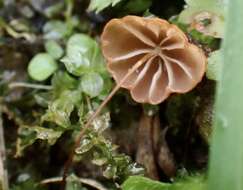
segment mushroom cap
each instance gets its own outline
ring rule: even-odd
[[[196,46],[188,42],[186,35],[176,26],[169,23],[165,20],[157,18],[147,18],[135,16],[126,16],[120,19],[113,19],[107,23],[102,34],[101,39],[103,55],[107,61],[107,66],[108,70],[112,75],[117,83],[118,84],[135,64],[139,61],[143,62],[125,81],[121,83],[121,87],[125,88],[129,90],[133,99],[137,102],[142,103],[158,104],[162,102],[172,93],[186,93],[192,89],[201,81],[206,69],[206,58],[202,50]]]

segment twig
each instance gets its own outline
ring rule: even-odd
[[[2,19],[0,17],[0,27],[4,28],[8,34],[12,37],[16,39],[23,38],[27,40],[28,41],[33,42],[35,38],[36,37],[32,34],[24,32],[19,33],[17,32],[11,27]]]
[[[4,138],[3,129],[1,113],[1,104],[0,107],[0,189],[4,190],[8,190],[9,188],[8,180],[8,176],[6,168],[6,157],[5,153],[6,154]]]
[[[16,88],[20,87],[27,88],[31,88],[38,89],[49,90],[53,89],[52,86],[47,85],[35,84],[20,82],[14,82],[9,84],[9,88]]]
[[[107,188],[106,188],[100,183],[95,180],[90,179],[86,178],[78,178],[78,180],[79,182],[92,187],[99,190],[107,190]],[[52,178],[46,179],[40,182],[41,185],[43,185],[51,183],[61,183],[62,181],[62,177],[54,177],[56,178]]]
[[[90,117],[87,122],[81,130],[79,135],[78,136],[72,149],[69,157],[64,166],[63,179],[62,183],[63,183],[62,189],[65,187],[67,174],[70,167],[72,163],[73,158],[75,154],[75,150],[80,144],[80,140],[81,142],[82,138],[86,132],[86,131],[90,126],[96,117],[99,115],[103,108],[109,101],[120,88],[123,83],[127,80],[129,76],[133,73],[149,58],[153,56],[154,55],[148,54],[142,58],[142,59],[135,63],[133,67],[130,69],[129,69],[127,73],[123,78],[114,88],[101,104],[96,110]]]

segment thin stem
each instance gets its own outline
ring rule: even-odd
[[[11,27],[2,19],[0,17],[0,27],[4,28],[9,35],[16,39],[20,38],[24,38],[28,41],[33,41],[34,39],[34,35],[24,32],[20,33],[17,32]]]
[[[68,171],[72,163],[73,158],[75,153],[75,149],[79,146],[81,140],[86,131],[97,116],[99,115],[103,108],[109,101],[120,88],[123,83],[127,80],[129,76],[137,70],[146,60],[152,56],[153,55],[147,54],[141,59],[137,62],[136,62],[132,68],[128,70],[128,72],[123,78],[114,88],[111,92],[105,99],[97,109],[91,116],[88,120],[87,122],[81,130],[79,135],[76,140],[75,145],[74,145],[69,157],[64,166],[63,181],[63,187],[65,187],[66,179]]]
[[[14,82],[9,84],[9,88],[16,88],[20,87],[27,88],[31,88],[38,89],[49,90],[53,89],[52,86],[47,85],[35,84],[20,82]]]
[[[91,179],[85,178],[78,178],[78,181],[83,184],[88,185],[96,189],[101,190],[107,190],[103,185],[96,181]],[[62,181],[62,177],[54,177],[56,178],[52,178],[46,179],[40,182],[41,185],[44,185],[52,183],[61,183]]]

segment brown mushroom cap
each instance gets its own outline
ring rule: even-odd
[[[171,93],[185,93],[189,91],[197,85],[201,81],[206,69],[206,57],[200,48],[188,42],[187,38],[181,30],[176,26],[158,18],[147,18],[135,16],[127,16],[120,19],[113,19],[106,24],[101,38],[103,54],[107,61],[107,66],[108,70],[112,75],[118,84],[121,82],[124,77],[133,66],[140,61],[142,62],[135,72],[131,73],[125,81],[121,83],[121,87],[128,89],[135,101],[142,103],[158,104],[165,100]]]

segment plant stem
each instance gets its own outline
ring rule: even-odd
[[[243,38],[242,40],[243,32],[242,22],[243,12],[243,0],[231,0],[229,2],[227,22],[225,34],[225,38],[223,44],[223,52],[222,56],[223,63],[222,78],[219,82],[217,94],[216,108],[214,128],[211,149],[209,171],[209,190],[242,190],[243,188],[243,127],[243,57]]]
[[[107,190],[103,185],[96,181],[92,179],[84,178],[78,178],[78,180],[79,182],[90,186],[96,189],[101,190]],[[42,183],[39,184],[43,185],[51,183],[61,183],[62,181],[62,177],[56,177],[54,178],[46,179],[40,182]]]
[[[25,32],[19,33],[17,32],[11,27],[0,17],[0,27],[4,28],[9,35],[16,39],[21,38],[23,38],[27,40],[28,41],[32,41],[36,38],[33,35]]]
[[[47,85],[35,84],[20,82],[14,82],[9,84],[9,88],[19,88],[17,87],[32,88],[36,89],[51,90],[52,88],[52,86]]]

